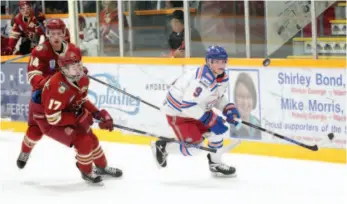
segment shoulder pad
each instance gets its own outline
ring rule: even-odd
[[[45,53],[48,49],[47,45],[45,44],[47,43],[43,43],[38,45],[37,45],[34,50],[35,50],[36,54],[39,55],[41,55],[37,53]]]
[[[195,77],[195,79],[199,81],[199,83],[200,83],[207,88],[208,87],[214,84],[215,80],[215,78],[208,67],[206,66],[201,66],[201,67],[197,69]]]

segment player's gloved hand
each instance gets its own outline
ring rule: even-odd
[[[240,118],[240,115],[238,111],[233,103],[228,103],[230,104],[227,104],[223,110],[223,115],[226,116],[227,120],[226,121],[230,124],[234,124],[232,125],[236,126],[240,123],[236,121],[235,118]]]
[[[212,111],[207,111],[209,112],[205,112],[205,113],[199,120],[215,134],[218,135],[225,133],[228,129],[229,128],[225,125],[224,124],[223,118],[217,115]]]
[[[39,90],[35,90],[32,94],[32,101],[37,104],[41,104],[41,99],[42,91],[40,88]]]
[[[100,111],[96,111],[98,112],[93,113],[93,117],[98,120],[100,120],[100,121],[99,125],[100,129],[106,129],[110,131],[112,131],[114,129],[113,124],[113,120],[109,113],[105,110],[103,109]]]
[[[77,124],[82,128],[88,132],[90,132],[87,130],[91,128],[90,127],[93,123],[93,118],[91,113],[86,109],[81,109],[81,111],[77,113],[78,114]]]

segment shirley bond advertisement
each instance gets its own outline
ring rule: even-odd
[[[331,143],[326,145],[327,147],[346,148],[346,135],[347,131],[346,122],[346,75],[344,69],[288,69],[260,69],[261,110],[261,121],[263,127],[278,133],[292,137],[297,140],[307,142],[316,143],[320,141],[330,133],[334,133],[335,138]],[[282,142],[281,140],[264,133],[263,140],[273,142]]]

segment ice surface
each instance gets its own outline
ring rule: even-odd
[[[188,157],[169,155],[168,168],[159,170],[153,160],[149,146],[143,146],[106,143],[101,143],[111,165],[121,168],[124,172],[124,177],[119,180],[106,179],[103,186],[92,186],[85,183],[80,177],[79,172],[75,166],[74,151],[63,146],[48,138],[44,138],[37,144],[25,169],[20,171],[15,164],[20,149],[22,134],[9,132],[1,132],[0,141],[0,204],[35,203],[56,204],[83,203],[106,204],[104,203],[120,204],[133,203],[138,204],[143,203],[178,204],[199,203],[219,204],[223,203],[238,204],[287,204],[346,204],[346,192],[347,180],[346,165],[253,156],[249,155],[229,154],[224,157],[225,161],[237,167],[238,174],[237,178],[217,179],[210,176],[206,156],[194,157]]]

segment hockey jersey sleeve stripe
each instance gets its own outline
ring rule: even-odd
[[[59,123],[62,117],[61,115],[61,111],[58,112],[50,115],[47,115],[46,113],[47,122],[52,125],[55,125]]]
[[[170,105],[175,109],[180,112],[181,112],[181,103],[180,103],[175,99],[171,96],[170,91],[167,97],[167,100]]]
[[[29,83],[31,83],[31,81],[34,77],[34,76],[38,75],[42,75],[42,72],[37,70],[34,70],[27,73]]]
[[[198,104],[194,102],[182,101],[181,108],[189,108],[194,106]]]

